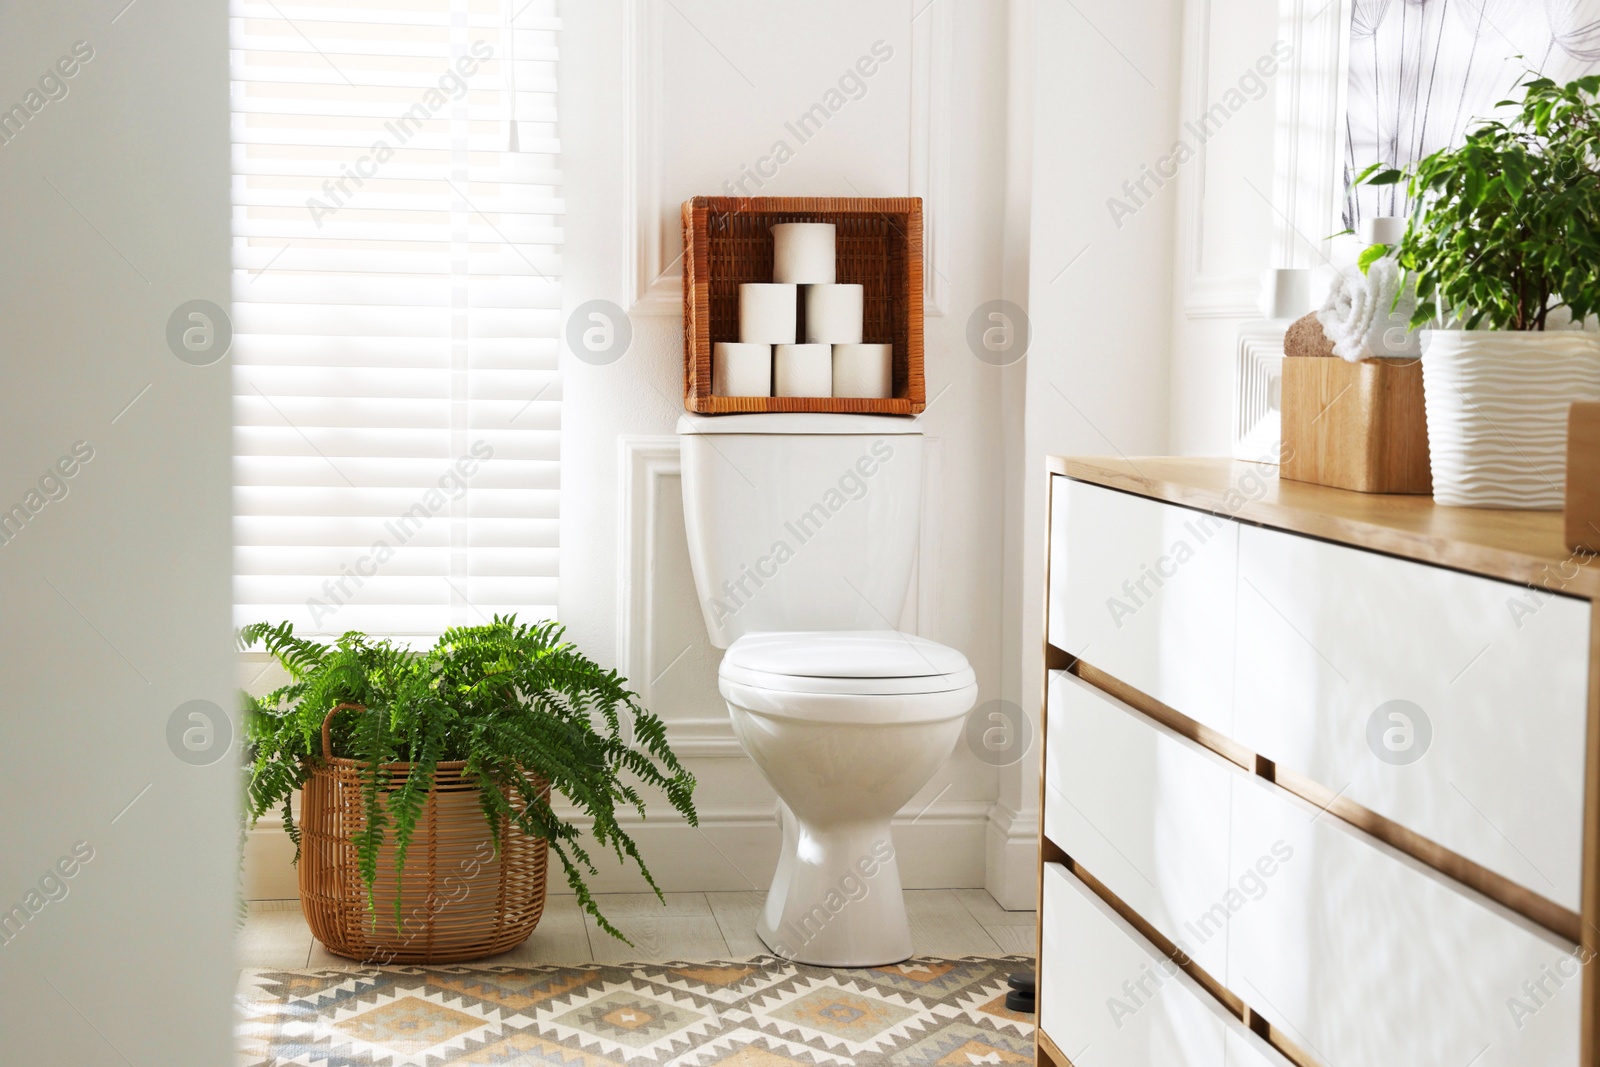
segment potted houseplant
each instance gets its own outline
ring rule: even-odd
[[[1440,150],[1401,170],[1378,163],[1360,176],[1368,184],[1406,183],[1413,210],[1397,249],[1378,244],[1363,254],[1363,265],[1392,252],[1414,284],[1418,303],[1410,325],[1425,328],[1423,370],[1434,500],[1447,505],[1559,509],[1564,501],[1566,419],[1572,401],[1600,399],[1600,336],[1581,328],[1600,308],[1600,79],[1593,75],[1563,85],[1533,75],[1523,83],[1524,95],[1512,114],[1479,122],[1458,147]]]
[[[559,793],[584,817],[592,844],[634,864],[660,896],[636,844],[617,819],[620,808],[646,812],[640,787],[655,787],[694,826],[693,778],[669,749],[662,720],[642,708],[616,672],[604,670],[561,639],[564,629],[552,621],[531,625],[498,616],[488,625],[452,628],[424,652],[352,632],[326,645],[294,635],[291,624],[246,626],[240,633],[241,648],[263,647],[289,672],[289,683],[259,699],[246,696],[246,810],[251,821],[277,808],[296,844],[302,905],[314,934],[335,953],[376,962],[448,962],[504,951],[529,936],[543,911],[546,855],[554,851],[580,904],[604,931],[622,937],[600,912],[584,878],[597,872],[578,824],[557,814],[550,798]],[[291,800],[304,790],[298,820]]]

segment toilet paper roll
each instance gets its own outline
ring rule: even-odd
[[[1360,225],[1360,236],[1363,243],[1368,246],[1376,244],[1398,245],[1406,231],[1408,219],[1404,216],[1376,216],[1362,219]]]
[[[836,236],[835,225],[830,223],[786,223],[773,226],[774,250],[773,278],[775,282],[808,284],[817,283],[833,283],[836,279]]]
[[[774,352],[774,395],[780,397],[828,397],[832,395],[832,350],[829,344],[778,344]]]
[[[809,284],[804,287],[805,313],[804,342],[809,343],[840,344],[861,343],[864,312],[864,290],[861,284]]]
[[[832,396],[840,398],[890,398],[893,391],[892,344],[861,343],[832,345]]]
[[[713,394],[724,396],[771,396],[773,349],[771,345],[762,343],[718,342],[714,345],[712,367]]]
[[[797,286],[793,284],[745,283],[739,286],[739,341],[743,343],[762,343],[767,344],[794,343],[797,339]]]

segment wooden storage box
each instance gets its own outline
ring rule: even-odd
[[[1575,552],[1600,553],[1600,402],[1576,402],[1570,408],[1568,429],[1564,516],[1565,545]]]
[[[862,198],[696,197],[683,203],[684,405],[695,413],[818,412],[913,415],[924,410],[922,206],[920,198]],[[836,224],[837,282],[864,285],[863,342],[893,345],[893,396],[885,399],[812,397],[729,397],[712,395],[713,342],[738,341],[738,285],[773,280],[773,224],[787,222],[825,222]]]
[[[1280,477],[1368,493],[1428,494],[1432,491],[1421,360],[1372,359],[1356,363],[1333,357],[1285,357],[1282,367],[1281,400],[1282,449]]]

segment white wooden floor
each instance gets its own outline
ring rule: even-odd
[[[688,960],[742,959],[768,953],[753,931],[764,892],[667,893],[665,907],[651,894],[603,894],[596,897],[602,912],[635,943],[632,948],[597,929],[570,895],[551,895],[537,931],[519,948],[481,962],[499,964],[644,962],[669,959]],[[985,890],[908,890],[905,895],[917,955],[944,956],[1031,954],[1035,951],[1035,912],[1005,912]],[[353,962],[330,954],[312,938],[297,901],[255,901],[238,937],[238,960],[240,968],[289,969],[358,966]]]

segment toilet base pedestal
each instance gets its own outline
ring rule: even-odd
[[[830,967],[864,967],[892,965],[912,956],[911,935],[888,821],[852,824],[821,831],[805,826],[780,802],[783,842],[778,868],[755,932],[775,955],[798,963]]]

